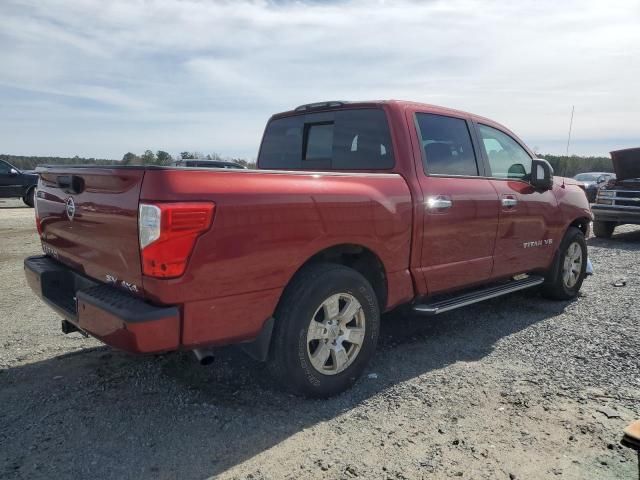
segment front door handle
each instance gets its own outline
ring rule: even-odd
[[[451,208],[453,204],[451,199],[447,196],[443,195],[436,196],[428,197],[426,204],[429,211],[440,211],[445,210]]]
[[[505,208],[513,208],[518,205],[518,200],[514,197],[503,197],[501,200],[502,206]]]

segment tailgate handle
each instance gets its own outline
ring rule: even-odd
[[[72,194],[78,194],[84,191],[84,180],[82,177],[75,175],[61,175],[57,177],[57,186],[61,189],[67,193]]]

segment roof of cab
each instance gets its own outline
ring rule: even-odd
[[[519,138],[515,133],[505,126],[488,118],[468,112],[436,105],[406,100],[389,99],[387,100],[351,101],[331,101],[317,102],[301,105],[291,110],[278,113],[272,115],[271,119],[317,112],[332,111],[348,108],[380,108],[386,105],[392,108],[403,110],[412,110],[444,115],[454,116],[472,119],[474,121],[498,128],[508,133],[518,139],[529,150],[527,146]]]
[[[495,121],[472,113],[437,105],[405,100],[388,99],[386,100],[348,101],[341,100],[337,101],[333,100],[329,101],[315,102],[301,105],[290,110],[274,114],[273,117],[297,115],[314,112],[337,110],[348,108],[378,108],[384,105],[392,106],[396,108],[418,110],[465,117],[493,124],[498,124]]]

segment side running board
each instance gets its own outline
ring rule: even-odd
[[[443,300],[430,303],[420,304],[414,305],[413,310],[418,313],[426,315],[434,315],[500,296],[541,284],[545,281],[543,276],[530,275],[525,278],[511,281],[505,284],[481,289]]]

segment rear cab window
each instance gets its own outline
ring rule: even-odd
[[[389,128],[385,112],[377,108],[354,108],[295,115],[272,119],[267,126],[258,158],[258,167],[262,169],[319,170],[387,170],[393,168],[395,164]]]
[[[479,176],[478,164],[471,137],[470,131],[466,119],[430,113],[416,113],[416,123],[422,148],[424,172],[428,175],[461,176]]]

